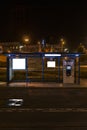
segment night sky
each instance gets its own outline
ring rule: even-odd
[[[21,2],[19,1],[16,2],[16,1],[5,3],[1,3],[0,6],[0,41],[21,41],[24,34],[25,35],[29,35],[29,36],[31,39],[31,41],[36,41],[44,38],[48,41],[47,42],[58,40],[62,37],[69,43],[67,44],[71,44],[74,46],[82,42],[86,44],[87,40],[87,2],[83,0],[78,2],[73,1],[67,2],[69,1],[61,0],[56,2],[44,1],[26,1],[26,0]]]

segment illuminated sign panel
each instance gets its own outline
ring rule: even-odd
[[[12,69],[15,70],[25,70],[26,68],[26,63],[25,65],[26,61],[25,58],[16,58],[12,59]]]
[[[56,65],[55,61],[47,61],[47,67],[55,68],[56,66]]]
[[[71,66],[67,66],[67,70],[71,70]]]
[[[61,56],[61,54],[45,54],[45,57],[56,56]]]

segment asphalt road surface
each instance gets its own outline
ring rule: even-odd
[[[34,130],[87,130],[87,89],[85,88],[40,88],[25,88],[5,87],[1,87],[0,90],[0,129],[5,130],[29,130],[27,129]],[[9,106],[9,99],[23,99],[23,104],[20,106]]]

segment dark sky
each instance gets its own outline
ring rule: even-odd
[[[21,41],[22,38],[24,34],[27,35],[28,35],[34,40],[38,40],[44,38],[46,38],[49,42],[49,39],[59,39],[62,37],[63,37],[69,42],[73,44],[79,44],[80,42],[84,42],[84,44],[87,40],[87,2],[83,0],[78,2],[72,1],[69,2],[65,0],[61,0],[56,2],[54,1],[52,2],[48,1],[37,1],[37,2],[30,0],[32,1],[28,1],[24,0],[26,1],[16,1],[5,3],[1,3],[0,6],[0,41]]]

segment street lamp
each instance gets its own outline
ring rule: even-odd
[[[38,43],[38,51],[41,52],[41,42],[40,41],[36,42]]]
[[[62,38],[59,40],[62,42],[65,40]]]
[[[29,43],[29,37],[27,36],[24,37],[24,42],[27,43]]]
[[[29,39],[27,38],[24,39],[25,42],[29,42]]]
[[[24,36],[23,40],[25,45],[24,44],[25,48],[25,51],[28,51],[28,47],[29,49],[28,45],[30,41],[29,37],[28,36]]]
[[[61,43],[61,50],[63,53],[63,50],[65,42],[63,38],[60,39]]]

